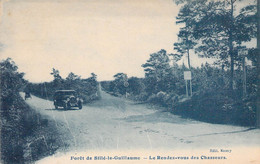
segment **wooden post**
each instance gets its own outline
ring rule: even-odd
[[[188,87],[187,80],[185,80],[186,86],[186,96],[188,97],[189,96],[188,91]]]
[[[243,64],[242,62],[243,68],[243,97],[245,98],[247,94],[246,85],[246,69],[245,56],[243,58]]]
[[[190,79],[190,94],[192,97],[192,83]]]

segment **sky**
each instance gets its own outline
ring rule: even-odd
[[[19,67],[19,71],[25,73],[25,78],[31,82],[40,82],[54,80],[51,74],[52,68],[60,70],[60,75],[65,79],[70,72],[72,72],[86,79],[93,72],[98,75],[98,80],[111,80],[116,73],[123,72],[129,76],[144,77],[144,72],[142,66],[149,58],[150,54],[158,51],[164,49],[169,53],[173,53],[173,43],[177,41],[177,36],[180,26],[174,22],[180,8],[171,0],[100,0],[5,0],[1,0],[0,33],[0,61],[8,57],[12,58]],[[200,59],[194,56],[191,59],[191,65],[197,67],[206,59]],[[187,63],[185,57],[182,62]]]

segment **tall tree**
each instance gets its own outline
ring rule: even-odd
[[[191,66],[190,63],[190,50],[193,49],[196,44],[196,43],[192,34],[193,30],[194,21],[192,17],[193,17],[189,8],[186,7],[181,10],[180,11],[176,19],[176,24],[180,24],[184,23],[185,25],[184,27],[180,28],[180,30],[178,34],[178,42],[174,43],[174,49],[178,51],[177,52],[181,54],[180,56],[182,56],[187,53],[188,63],[189,70]]]
[[[157,92],[161,90],[166,90],[166,85],[162,84],[166,81],[163,80],[168,77],[171,73],[171,68],[169,62],[170,62],[169,55],[164,49],[163,49],[159,51],[159,52],[151,54],[150,57],[145,64],[142,65],[142,68],[143,66],[145,72],[146,82],[148,86],[147,89],[149,90],[148,92],[156,93]]]
[[[97,79],[97,75],[93,72],[91,73],[91,77],[94,81],[95,80]]]
[[[60,75],[59,70],[58,70],[54,68],[53,68],[51,73],[49,74],[53,75],[54,79],[53,81],[56,88],[57,87],[61,87],[61,84],[63,80],[61,76]]]
[[[66,80],[72,81],[77,80],[79,80],[81,77],[77,75],[72,72],[70,72],[66,78]]]
[[[113,76],[114,77],[114,81],[112,82],[112,86],[110,86],[114,88],[110,88],[115,92],[117,92],[123,95],[124,94],[126,93],[126,86],[125,88],[124,84],[128,79],[127,74],[123,73],[118,73]]]
[[[22,85],[26,84],[25,83],[25,80],[23,79],[24,73],[20,73],[18,72],[18,68],[14,61],[10,58],[7,58],[7,59],[0,62],[0,77],[1,87],[0,98],[2,102],[7,103],[12,103],[15,97],[14,95],[17,94]]]
[[[118,73],[113,76],[114,77],[116,81],[127,81],[127,74],[123,73]]]
[[[257,83],[258,87],[257,94],[258,95],[257,102],[257,127],[260,128],[260,95],[259,97],[260,93],[260,79],[259,81],[260,77],[260,0],[257,0],[257,21],[258,19],[257,24],[257,70],[258,76],[257,74],[258,85]]]
[[[90,82],[92,85],[93,86],[98,86],[97,77],[97,76],[93,71],[91,74],[91,77],[89,78]]]
[[[256,5],[250,5],[242,9],[238,14],[234,14],[235,4],[237,0],[212,1],[206,0],[195,0],[193,1],[189,1],[181,7],[180,13],[186,13],[178,16],[177,18],[180,23],[185,23],[186,27],[191,28],[190,33],[194,39],[196,39],[199,44],[198,45],[195,52],[199,54],[199,56],[204,57],[213,57],[218,59],[218,64],[227,65],[230,69],[230,88],[233,89],[233,82],[235,59],[238,57],[234,50],[234,46],[236,46],[244,42],[249,41],[256,36]]]
[[[163,49],[159,51],[159,52],[151,54],[150,57],[145,64],[142,65],[143,68],[144,66],[145,76],[148,77],[156,77],[158,79],[164,75],[165,75],[165,72],[170,68],[169,61],[170,61],[169,56],[166,51],[166,50]]]
[[[55,81],[56,80],[62,79],[62,77],[60,75],[59,70],[58,70],[54,68],[53,68],[51,73],[49,74],[53,75]]]
[[[189,33],[188,29],[186,28],[181,28],[179,34],[178,33],[179,41],[179,42],[174,43],[174,49],[181,54],[182,57],[186,52],[188,60],[188,65],[189,69],[191,68],[190,59],[190,50],[194,48],[193,47],[197,44],[193,41],[192,42],[191,35]]]

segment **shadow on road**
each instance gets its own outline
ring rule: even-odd
[[[158,111],[153,113],[145,115],[134,115],[126,117],[127,118],[121,118],[117,120],[123,120],[127,122],[142,122],[157,123],[162,122],[166,123],[183,124],[195,124],[198,122],[186,119],[182,119],[181,117],[174,115],[168,112],[164,112]]]
[[[72,111],[73,109],[73,111],[77,110],[81,110],[82,109],[74,108],[66,109],[62,108],[58,108],[58,109],[53,108],[51,109],[44,109],[47,110],[52,111],[50,110],[59,111]]]
[[[249,129],[235,131],[227,132],[215,133],[203,134],[194,136],[190,136],[190,137],[194,137],[207,136],[214,135],[225,134],[229,134],[240,133],[247,132],[252,130],[256,130],[258,128],[247,128]]]

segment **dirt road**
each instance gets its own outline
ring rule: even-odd
[[[95,151],[116,150],[132,150],[136,149],[159,150],[168,150],[194,148],[218,148],[223,147],[227,148],[235,146],[253,146],[260,145],[260,130],[236,126],[212,124],[181,118],[180,117],[144,104],[139,104],[120,98],[116,98],[102,91],[101,92],[102,99],[91,104],[85,105],[82,110],[75,109],[69,110],[55,109],[52,101],[48,101],[34,96],[30,99],[26,101],[29,105],[43,115],[47,115],[49,119],[55,120],[57,126],[64,126],[59,129],[66,129],[61,138],[70,144],[67,151],[82,151],[91,150]],[[62,152],[64,150],[58,150]]]

